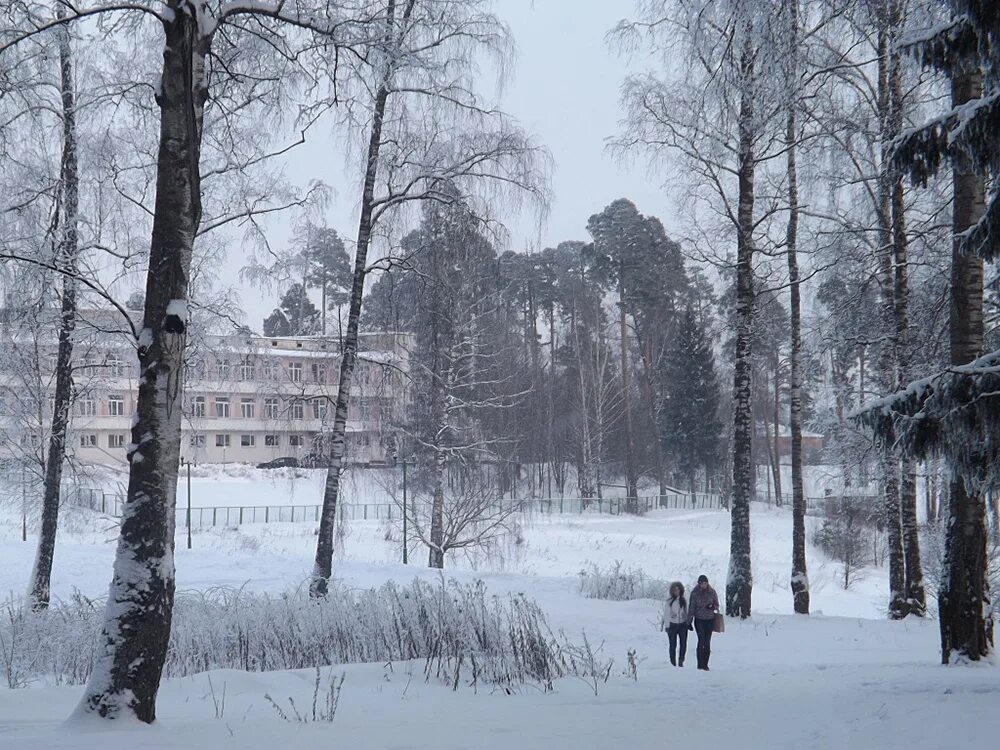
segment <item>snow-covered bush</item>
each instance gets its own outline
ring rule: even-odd
[[[165,676],[174,677],[223,668],[259,671],[308,668],[332,664],[424,660],[424,677],[444,680],[451,684],[512,686],[530,682],[549,688],[552,680],[572,671],[565,656],[566,646],[557,643],[539,606],[522,595],[490,596],[481,582],[469,585],[443,580],[437,584],[416,580],[406,587],[390,582],[377,589],[358,591],[336,584],[324,600],[311,600],[305,592],[274,596],[229,589],[177,594]],[[104,604],[77,597],[41,613],[32,613],[24,602],[10,603],[0,626],[0,652],[11,656],[0,661],[4,682],[18,687],[37,681],[79,685],[89,677]]]
[[[643,570],[636,568],[624,568],[622,561],[617,561],[605,570],[594,565],[580,573],[580,591],[586,598],[621,601],[646,598],[665,601],[669,594],[669,583],[649,577]]]
[[[823,552],[843,566],[842,584],[846,590],[861,577],[864,567],[875,563],[875,530],[877,523],[878,510],[871,507],[870,503],[864,498],[843,497],[827,505],[822,526],[816,531],[813,541]]]

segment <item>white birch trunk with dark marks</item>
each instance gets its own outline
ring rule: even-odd
[[[799,614],[809,614],[810,594],[806,558],[805,502],[803,480],[802,433],[802,346],[800,286],[797,247],[799,216],[797,170],[797,88],[793,88],[786,123],[788,202],[789,212],[786,235],[786,246],[790,301],[790,330],[791,335],[789,379],[792,500],[792,517],[793,521],[791,587],[794,611]],[[789,4],[791,73],[790,79],[796,86],[798,79],[798,0],[791,0]]]
[[[892,31],[890,9],[886,5],[878,14],[877,47],[878,55],[877,104],[879,120],[881,148],[881,166],[878,181],[878,249],[877,253],[878,281],[881,298],[880,311],[885,342],[879,362],[881,384],[885,392],[897,390],[898,380],[900,343],[897,336],[894,261],[894,239],[892,205],[894,178],[889,171],[889,156],[893,134],[892,102],[890,92],[890,61],[892,54]],[[903,552],[900,489],[900,457],[893,448],[885,448],[881,464],[883,479],[883,520],[886,530],[889,589],[888,613],[891,619],[902,619],[907,613],[905,590],[905,565]]]
[[[61,300],[53,409],[43,485],[43,498],[40,535],[30,583],[30,599],[32,608],[38,610],[46,608],[50,600],[50,586],[58,523],[62,473],[66,450],[66,441],[72,395],[73,340],[77,317],[76,296],[79,245],[78,228],[79,193],[79,173],[76,132],[76,112],[73,59],[68,26],[59,31],[60,94],[62,107],[63,145],[60,172],[62,204],[61,237],[56,265],[61,275]],[[60,4],[55,12],[58,18],[65,18],[65,9]]]
[[[892,235],[894,327],[894,347],[896,370],[896,389],[905,388],[911,379],[911,349],[909,315],[909,270],[903,181],[901,175],[894,175],[891,190],[890,207]],[[915,463],[907,458],[900,462],[900,482],[899,491],[900,519],[903,553],[905,613],[923,617],[926,612],[926,599],[920,550]],[[902,132],[904,104],[901,57],[897,41],[904,20],[902,4],[899,0],[892,0],[889,19],[891,38],[888,67],[889,108],[888,139],[895,139]]]
[[[140,373],[136,411],[128,450],[129,482],[103,628],[98,641],[95,664],[78,712],[109,718],[133,718],[149,723],[155,720],[155,703],[168,645],[175,587],[174,566],[175,497],[180,451],[183,369],[187,319],[187,297],[193,246],[201,218],[200,151],[204,102],[207,97],[205,63],[210,40],[202,35],[196,15],[183,0],[170,0],[170,20],[164,22],[165,39],[161,88],[157,98],[161,113],[156,192],[142,331],[137,342]]]
[[[343,340],[338,390],[335,405],[334,420],[329,438],[330,444],[329,464],[326,477],[314,569],[310,584],[310,594],[314,597],[326,596],[332,572],[334,538],[341,474],[344,463],[346,443],[346,427],[357,360],[359,328],[366,274],[368,250],[371,240],[375,185],[385,110],[389,92],[384,84],[377,92],[367,153],[366,166],[347,325]]]
[[[753,379],[752,350],[754,296],[753,261],[754,249],[753,234],[755,159],[752,121],[754,116],[752,80],[754,73],[751,43],[748,38],[744,43],[741,65],[744,80],[739,120],[737,248],[736,287],[736,334],[734,380],[733,478],[731,513],[731,548],[726,590],[726,612],[728,616],[749,617],[751,613],[752,578],[750,524],[750,508],[755,496],[755,479],[752,455],[753,417],[752,405]]]

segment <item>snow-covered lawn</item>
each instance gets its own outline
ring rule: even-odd
[[[665,635],[657,630],[660,604],[650,600],[618,602],[584,599],[579,592],[579,571],[620,561],[655,578],[691,581],[704,571],[722,592],[728,559],[729,518],[721,511],[660,511],[641,518],[598,516],[537,516],[524,520],[519,539],[485,557],[450,559],[448,574],[466,582],[480,577],[493,592],[523,592],[540,602],[553,628],[578,641],[583,633],[615,662],[608,682],[594,689],[575,677],[558,680],[550,694],[526,685],[513,695],[424,682],[420,664],[337,665],[332,671],[347,674],[334,723],[294,724],[281,719],[264,694],[287,708],[289,696],[301,710],[311,705],[315,675],[310,671],[255,674],[227,671],[165,681],[161,691],[158,727],[63,724],[82,692],[79,686],[0,690],[0,747],[20,748],[261,748],[504,748],[654,748],[735,745],[742,748],[948,748],[961,745],[990,746],[1000,737],[1000,670],[991,665],[947,669],[938,665],[936,621],[891,623],[882,619],[886,574],[877,569],[846,593],[838,584],[839,566],[809,547],[814,616],[792,617],[788,587],[790,518],[786,510],[758,506],[753,513],[755,617],[745,623],[729,621],[727,633],[715,636],[711,673],[696,672],[693,652],[684,670],[669,667]],[[179,589],[242,586],[258,591],[285,592],[301,583],[311,567],[315,541],[313,524],[275,524],[198,531],[189,550],[180,531],[176,550]],[[78,590],[91,597],[104,594],[110,575],[116,529],[105,521],[74,512],[56,550],[53,591],[60,598]],[[344,538],[336,573],[348,585],[362,587],[434,574],[422,567],[426,553],[414,550],[409,567],[400,564],[399,529],[384,522],[352,521]],[[21,592],[25,587],[35,544],[20,542],[20,515],[0,510],[0,592]],[[280,480],[255,482],[252,476],[238,480],[258,493],[279,494]],[[640,659],[636,681],[626,674],[629,649]]]

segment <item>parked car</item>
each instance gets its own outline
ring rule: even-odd
[[[324,454],[315,452],[312,452],[304,456],[300,464],[302,467],[311,468],[325,468],[329,466],[330,462],[330,457]]]
[[[265,469],[292,468],[297,468],[299,465],[299,461],[294,457],[281,457],[270,461],[258,464],[256,468]]]

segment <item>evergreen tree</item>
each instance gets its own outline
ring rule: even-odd
[[[352,279],[350,260],[343,241],[335,229],[309,225],[306,229],[305,247],[303,253],[306,264],[306,283],[320,290],[321,296],[319,329],[323,336],[327,334],[327,312],[339,308],[348,302]]]
[[[697,472],[704,468],[707,482],[713,465],[720,456],[722,427],[719,415],[719,385],[716,373],[714,357],[709,339],[692,309],[688,307],[680,317],[665,358],[664,375],[664,394],[660,410],[660,436],[667,454],[672,457],[680,473],[687,478],[689,488],[694,492]]]
[[[263,322],[263,331],[266,336],[293,336],[310,335],[318,333],[320,329],[320,312],[309,298],[306,288],[301,283],[293,283],[285,293],[281,300],[280,307],[275,309]]]
[[[926,65],[937,68],[951,78],[951,110],[898,139],[894,157],[897,165],[907,168],[914,181],[923,185],[948,162],[953,168],[953,241],[950,324],[951,364],[966,365],[983,354],[983,259],[994,260],[1000,253],[1000,196],[995,179],[1000,170],[1000,8],[994,0],[947,0],[952,20],[908,47]],[[976,418],[964,417],[969,434],[963,437],[945,428],[950,418],[945,412],[942,426],[910,428],[919,435],[909,442],[945,452],[952,461],[956,477],[951,486],[943,588],[939,594],[942,659],[946,665],[953,657],[977,660],[989,654],[992,637],[987,573],[986,472],[993,458],[984,453],[986,444],[976,437]],[[945,373],[936,397],[951,411],[961,411],[961,406],[948,400],[954,398],[968,409],[983,408],[981,399],[969,400],[968,382],[953,391],[946,385],[949,375]],[[929,386],[915,393],[912,387],[893,402],[910,417],[920,412],[935,393]],[[879,428],[883,439],[892,439],[892,429],[883,423]],[[994,178],[988,191],[985,178]]]

